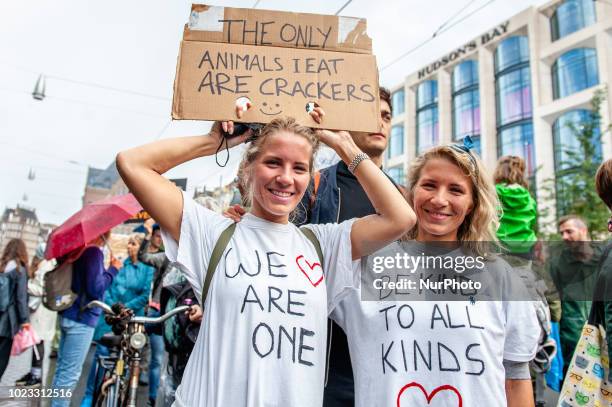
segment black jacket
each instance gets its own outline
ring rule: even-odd
[[[24,267],[19,267],[19,271],[16,267],[7,272],[11,282],[11,297],[8,309],[4,312],[0,312],[0,337],[14,337],[19,330],[21,325],[29,321],[29,315],[27,289],[27,273]]]

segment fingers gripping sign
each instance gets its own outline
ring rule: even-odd
[[[224,168],[229,160],[229,149],[246,141],[252,136],[253,130],[248,126],[240,124],[236,125],[232,120],[220,122],[216,121],[214,124],[209,135],[218,139],[219,144],[215,156],[216,164]],[[235,114],[237,119],[241,119],[246,112],[253,107],[252,101],[245,97],[241,97],[236,100],[235,105]],[[226,160],[223,163],[219,162],[218,155],[221,150],[227,150]]]

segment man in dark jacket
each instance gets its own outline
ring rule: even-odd
[[[336,164],[320,171],[320,176],[315,195],[315,181],[312,182],[298,207],[306,209],[296,217],[294,224],[311,224],[339,223],[348,219],[374,214],[375,210],[355,176],[350,173],[346,164],[341,160]],[[328,336],[330,342],[328,379],[324,394],[324,407],[354,406],[354,386],[352,370],[346,335],[338,325],[330,320],[331,327]],[[352,132],[351,135],[358,147],[365,152],[376,165],[382,167],[383,155],[387,147],[390,134],[392,110],[390,92],[381,86],[379,94],[381,115],[378,132],[372,133]]]
[[[567,215],[559,219],[558,227],[564,243],[551,257],[549,268],[550,274],[561,298],[561,319],[559,324],[561,345],[564,362],[564,371],[567,370],[581,333],[590,311],[592,295],[596,282],[598,267],[601,256],[601,246],[590,241],[586,221],[575,215]]]

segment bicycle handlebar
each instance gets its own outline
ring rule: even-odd
[[[158,317],[151,317],[135,316],[130,319],[127,323],[136,323],[157,324],[161,323],[174,316],[175,315],[190,309],[190,306],[184,305],[176,308],[165,314]],[[111,315],[116,316],[111,307],[105,303],[95,300],[88,303],[86,307],[91,308],[97,307],[102,309],[105,313]]]
[[[139,323],[152,324],[158,324],[163,322],[177,314],[189,310],[191,306],[184,305],[173,309],[169,312],[165,314],[158,317],[149,317],[137,316],[132,318],[129,322]]]
[[[96,300],[89,302],[86,307],[87,308],[91,308],[89,309],[96,307],[100,308],[107,314],[113,315],[114,316],[116,315],[113,311],[111,307],[105,303],[102,302],[97,300]]]

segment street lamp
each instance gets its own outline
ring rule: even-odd
[[[46,88],[45,79],[44,77],[41,73],[38,78],[34,89],[32,93],[33,98],[36,100],[42,101],[45,97],[45,86]]]

